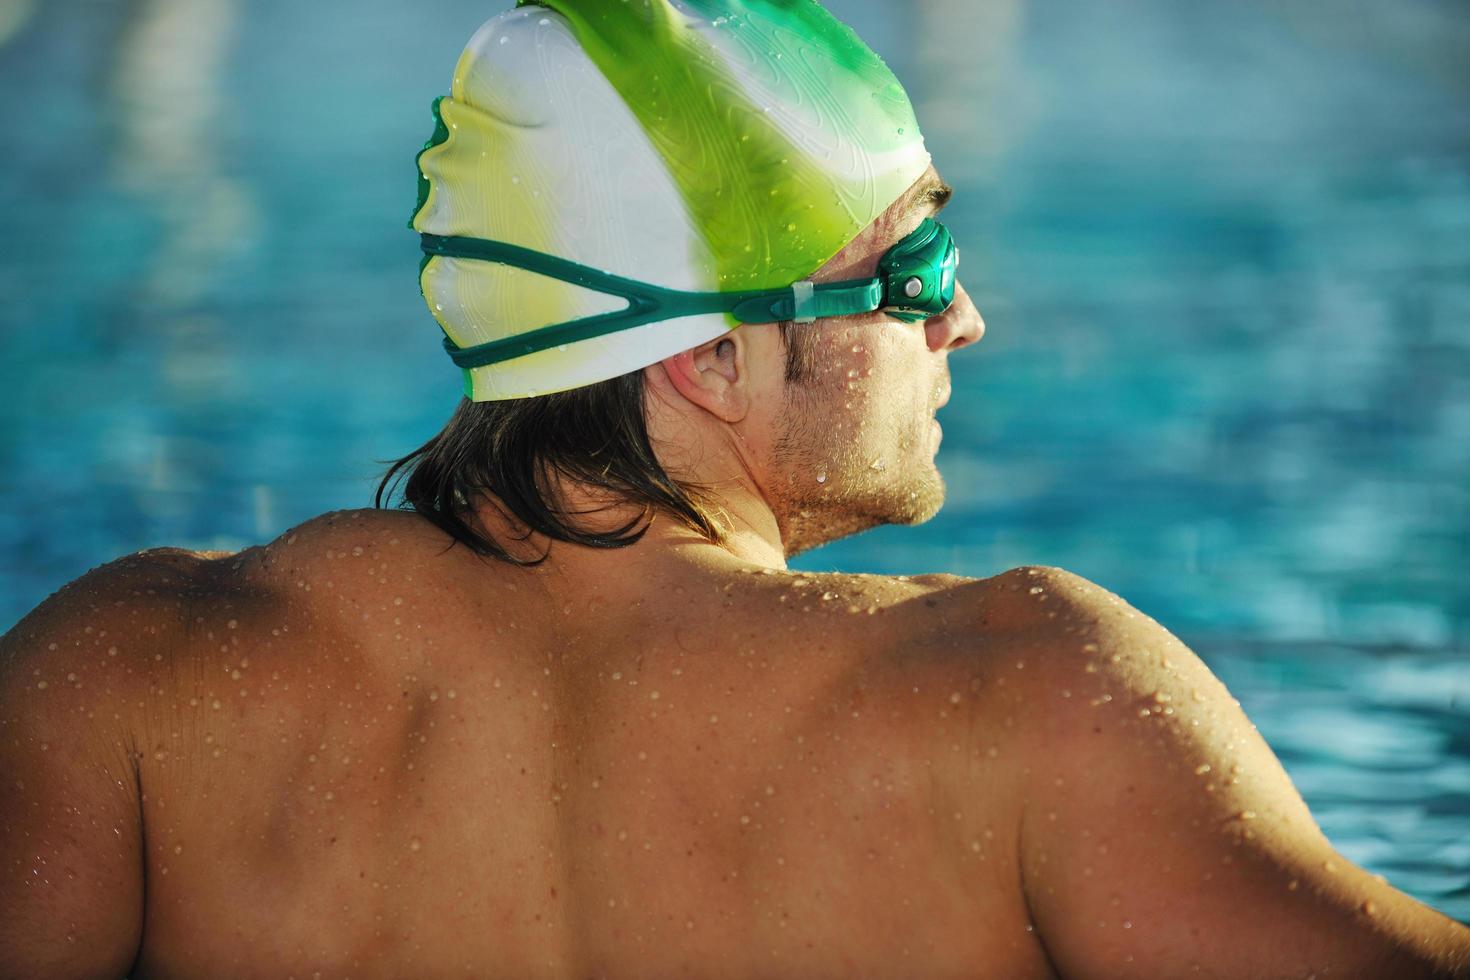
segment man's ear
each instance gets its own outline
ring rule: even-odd
[[[749,409],[751,399],[750,346],[738,330],[733,330],[718,338],[659,362],[671,384],[687,401],[699,406],[725,422],[734,423],[744,418]]]

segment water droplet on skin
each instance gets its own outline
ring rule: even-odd
[[[827,473],[818,473],[816,477],[816,481],[820,484],[825,484],[827,477]]]

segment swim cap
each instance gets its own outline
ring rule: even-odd
[[[419,202],[410,226],[421,233],[502,241],[673,290],[710,291],[784,288],[811,275],[897,200],[926,170],[929,160],[909,100],[890,70],[852,31],[810,0],[524,0],[519,7],[488,20],[473,36],[456,66],[450,95],[435,101],[436,132],[419,156]],[[469,347],[625,307],[625,300],[497,262],[431,255],[421,267],[420,284],[429,309],[451,341]],[[529,397],[584,386],[634,371],[718,337],[738,323],[725,313],[702,313],[647,324],[465,371],[465,396],[477,401]]]

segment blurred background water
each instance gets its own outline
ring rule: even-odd
[[[951,358],[954,386],[939,463],[950,488],[944,513],[919,529],[886,528],[801,556],[795,568],[985,576],[1020,563],[1060,564],[1115,590],[1193,645],[1227,684],[1285,764],[1329,837],[1349,858],[1458,919],[1470,920],[1470,25],[1459,0],[1116,0],[830,0],[907,82],[938,165],[959,192],[947,215],[965,254],[965,280],[989,323],[984,343]],[[117,555],[155,545],[243,548],[324,510],[367,505],[379,465],[433,434],[458,400],[458,380],[415,288],[416,242],[404,226],[416,192],[412,161],[463,42],[501,2],[294,4],[279,0],[0,0],[0,400],[0,630],[70,578]]]

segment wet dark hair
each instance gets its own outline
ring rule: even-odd
[[[462,401],[443,429],[412,453],[391,463],[377,488],[373,505],[382,509],[403,482],[397,508],[412,509],[477,554],[521,566],[540,564],[548,555],[531,560],[514,557],[492,539],[475,518],[472,504],[482,492],[490,491],[526,530],[520,542],[536,531],[552,539],[602,549],[626,547],[640,541],[657,513],[666,514],[716,544],[725,539],[710,513],[718,506],[706,487],[673,479],[660,465],[650,443],[645,422],[643,371],[639,370],[592,385],[533,398],[486,402]],[[555,473],[575,481],[612,503],[642,503],[644,512],[619,527],[603,533],[582,529],[554,496],[548,477]],[[788,384],[809,382],[815,371],[815,331],[812,325],[779,324],[786,357],[785,377]]]

